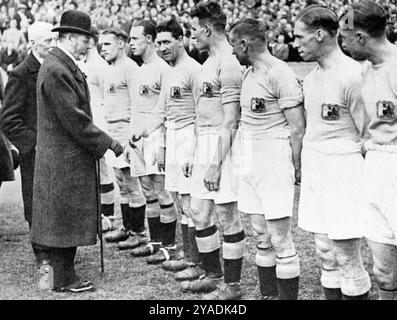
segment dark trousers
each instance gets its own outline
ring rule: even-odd
[[[32,223],[32,208],[33,188],[34,178],[35,156],[35,148],[31,148],[33,149],[26,154],[20,155],[20,169],[21,175],[22,195],[24,206],[24,215],[25,219],[29,224],[30,227]]]
[[[52,266],[54,274],[54,289],[58,288],[65,287],[77,281],[78,278],[75,272],[74,266],[74,262],[77,250],[77,247],[71,247],[69,248],[48,248],[50,265]]]

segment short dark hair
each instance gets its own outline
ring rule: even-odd
[[[157,34],[156,27],[156,25],[152,20],[142,19],[141,20],[135,21],[132,26],[133,27],[137,27],[142,26],[143,28],[143,33],[145,36],[150,35],[152,36],[153,42],[156,38]]]
[[[192,18],[196,17],[200,20],[206,20],[214,27],[216,31],[221,32],[225,32],[227,18],[222,9],[219,3],[214,1],[210,1],[206,2],[202,1],[197,4],[192,10],[190,15]]]
[[[321,28],[328,32],[334,38],[337,34],[339,26],[339,20],[337,14],[333,10],[328,7],[321,5],[310,5],[301,11],[297,17],[295,21],[302,21],[308,28],[313,29],[317,29]]]
[[[109,28],[108,28],[102,31],[102,35],[111,34],[112,34],[121,40],[126,41],[127,41],[128,37],[127,33],[123,30],[119,28],[113,27]]]
[[[349,18],[347,15],[352,13],[353,27],[355,29],[361,29],[367,32],[370,36],[375,38],[379,38],[385,35],[386,31],[387,19],[387,13],[382,6],[374,1],[365,0],[353,4],[346,9],[341,16],[340,21],[345,23],[345,26],[340,26],[348,28]]]
[[[263,42],[264,43],[266,43],[266,32],[267,30],[266,25],[257,20],[251,18],[247,18],[240,21],[235,24],[231,27],[230,33],[232,33],[238,37],[240,38],[244,36],[246,36],[250,38],[250,40],[259,40]]]
[[[164,32],[169,32],[171,33],[173,38],[178,39],[182,36],[183,38],[183,30],[180,24],[174,19],[171,19],[164,21],[159,24],[158,24],[156,29],[157,33]]]

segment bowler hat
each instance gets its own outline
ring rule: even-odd
[[[60,25],[52,30],[52,32],[58,31],[59,32],[69,32],[83,34],[94,37],[94,34],[90,32],[91,28],[91,19],[89,15],[81,11],[75,10],[68,10],[63,13],[60,21]]]

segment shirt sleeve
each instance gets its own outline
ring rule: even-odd
[[[292,70],[288,67],[284,68],[276,68],[273,72],[273,89],[276,96],[278,100],[279,106],[282,111],[289,108],[293,108],[299,106],[303,104],[303,97],[302,86],[298,78]]]
[[[367,134],[366,130],[369,120],[365,110],[364,103],[361,92],[361,77],[357,76],[355,77],[351,77],[352,81],[351,80],[346,91],[346,100],[351,115],[354,123],[363,138]]]
[[[223,105],[234,102],[240,102],[241,83],[242,85],[243,68],[239,64],[237,60],[230,60],[221,64],[219,72],[220,86],[220,92],[222,103]]]

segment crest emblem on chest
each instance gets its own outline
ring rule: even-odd
[[[334,121],[339,119],[340,118],[339,107],[338,105],[330,104],[322,104],[322,106],[321,115],[324,120],[330,121]]]
[[[114,83],[110,83],[109,86],[108,90],[109,94],[115,94],[116,90],[115,84]]]
[[[172,86],[170,89],[170,97],[173,98],[180,98],[181,96],[181,88],[177,86]]]
[[[147,85],[141,85],[139,90],[139,94],[142,95],[148,95],[149,93],[149,86]]]
[[[382,100],[377,102],[377,115],[379,119],[386,120],[390,120],[395,118],[395,106],[393,102],[384,100]]]
[[[203,85],[203,94],[208,97],[212,97],[213,95],[213,85],[209,82],[204,82]]]
[[[251,111],[255,113],[264,113],[265,111],[265,100],[262,98],[253,97],[251,100]]]

